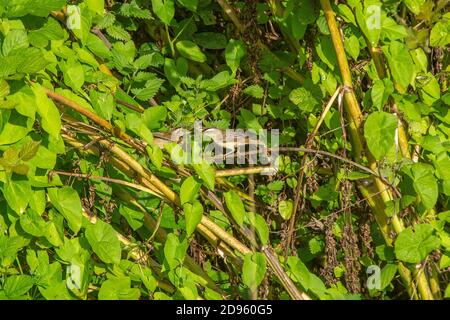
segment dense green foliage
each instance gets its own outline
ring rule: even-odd
[[[447,91],[450,68],[450,14],[447,0],[352,0],[336,2],[305,0],[230,1],[196,0],[80,0],[0,0],[0,299],[435,299],[450,298],[449,276],[450,264],[450,143],[450,95]],[[156,135],[177,128],[191,129],[197,119],[207,128],[280,129],[278,169],[275,175],[260,175],[246,164],[214,165],[204,161],[193,165],[169,155],[177,146],[170,142],[161,149],[156,143]]]

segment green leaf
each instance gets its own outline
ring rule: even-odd
[[[140,56],[140,57],[133,62],[134,67],[140,70],[144,70],[151,66],[157,67],[161,65],[163,62],[163,58],[159,53],[153,52],[153,53]]]
[[[136,53],[136,47],[132,41],[129,41],[125,43],[120,42],[116,42],[113,46],[112,51],[112,62],[115,67],[121,72],[127,74],[126,68],[133,69],[133,63]]]
[[[391,283],[395,276],[397,272],[397,265],[393,264],[387,264],[386,267],[385,265],[381,271],[380,281],[381,280],[380,290],[383,290]]]
[[[10,94],[10,87],[7,81],[5,80],[0,80],[0,98],[2,99],[6,97]]]
[[[153,130],[161,128],[162,123],[164,122],[167,116],[167,109],[163,106],[155,106],[145,110],[143,116],[143,120],[146,126],[151,130]]]
[[[434,229],[430,224],[418,224],[413,227],[409,227],[403,230],[398,236],[395,242],[395,253],[398,259],[410,263],[419,263],[425,259],[430,252],[436,249],[440,246],[440,239],[433,235]]]
[[[331,70],[335,70],[334,69],[337,64],[337,60],[334,47],[332,42],[331,37],[326,37],[322,36],[316,46],[316,50],[319,57]]]
[[[125,218],[127,222],[133,230],[137,230],[143,226],[144,222],[144,213],[128,206],[126,205],[120,205],[119,208],[119,213]]]
[[[7,277],[3,287],[4,292],[8,299],[13,300],[20,299],[34,286],[34,281],[32,277],[28,275],[13,275],[8,277]]]
[[[180,79],[182,75],[179,72],[177,68],[176,64],[174,60],[169,58],[165,58],[164,63],[164,73],[167,79],[171,85],[175,88],[179,86],[181,80]]]
[[[239,121],[239,126],[243,128],[250,129],[257,131],[262,128],[261,124],[259,122],[257,117],[250,111],[245,109],[241,109],[240,115],[237,117]]]
[[[114,277],[103,282],[98,295],[99,300],[138,300],[140,296],[140,290],[136,288],[131,288],[131,280],[129,277],[125,277]]]
[[[29,46],[27,35],[27,32],[24,30],[19,30],[15,29],[17,30],[12,30],[8,32],[4,40],[3,39],[2,51],[4,56],[10,55],[8,54],[14,50],[18,50],[26,48]]]
[[[345,48],[346,50],[350,55],[353,58],[356,62],[360,52],[360,45],[359,41],[357,37],[353,35],[349,36],[351,37],[345,39]]]
[[[286,2],[286,9],[282,17],[278,17],[277,19],[281,20],[280,23],[284,29],[287,29],[289,34],[297,41],[303,38],[308,25],[314,22],[317,16],[316,15],[311,1],[305,0],[290,0]]]
[[[353,13],[351,9],[345,4],[339,4],[338,7],[338,11],[340,16],[347,22],[351,23],[356,26],[357,25],[354,14]]]
[[[204,89],[208,91],[214,92],[234,84],[236,81],[233,76],[228,72],[230,71],[223,71],[217,74],[212,78],[203,82],[204,84]]]
[[[439,269],[444,269],[450,267],[450,251],[448,251],[443,254],[442,255],[439,264]]]
[[[34,166],[38,168],[47,169],[52,169],[55,167],[56,161],[56,152],[51,151],[47,148],[43,147],[45,146],[40,145],[36,154],[29,162],[30,166]]]
[[[11,181],[7,184],[5,186],[3,190],[3,194],[7,202],[11,209],[20,214],[22,214],[28,206],[28,204],[31,198],[32,192],[31,186],[29,181],[25,180],[21,180],[19,181]]]
[[[296,256],[289,256],[287,259],[287,264],[289,268],[289,274],[292,279],[296,282],[300,284],[305,290],[309,290],[313,292],[320,297],[325,292],[326,288],[322,281],[315,274],[311,273],[303,262]]]
[[[32,195],[29,204],[31,209],[33,210],[40,215],[45,211],[46,203],[46,195],[45,190],[41,189],[43,190],[36,190],[32,192]]]
[[[35,0],[22,0],[20,1],[11,1],[13,5],[9,4],[7,12],[7,17],[20,17],[24,16],[28,14],[36,16],[45,17],[52,11],[57,11],[63,8],[64,5],[66,5],[66,0],[39,0],[38,5]]]
[[[37,30],[30,31],[28,34],[28,40],[32,46],[40,48],[44,48],[48,46],[49,41],[54,40],[62,40],[68,35],[62,28],[59,22],[55,19],[49,18],[43,27]]]
[[[109,121],[111,118],[115,107],[114,102],[114,98],[111,94],[107,92],[105,93],[94,90],[91,90],[89,93],[90,99],[93,107],[97,114]]]
[[[201,179],[205,182],[206,186],[211,190],[214,190],[215,184],[215,169],[212,165],[207,162],[203,160],[199,163],[194,163],[192,166]]]
[[[437,181],[434,175],[434,171],[433,167],[427,164],[421,163],[415,163],[415,164],[406,166],[402,169],[412,180],[414,191],[419,195],[422,202],[426,209],[432,209],[435,205],[437,201],[439,192]]]
[[[40,237],[43,236],[46,228],[46,224],[45,222],[39,214],[33,210],[27,210],[27,212],[20,217],[20,225],[23,230],[27,233],[32,235],[36,237]]]
[[[141,117],[134,113],[128,113],[126,116],[126,122],[127,128],[135,133],[142,138],[149,144],[151,145],[153,142],[153,136],[151,132],[145,124],[142,118],[143,117]]]
[[[58,230],[58,228],[54,222],[50,221],[45,226],[44,231],[44,235],[48,242],[49,241],[53,246],[57,247],[60,247],[64,245],[64,237]]]
[[[250,212],[248,214],[247,212],[247,217],[251,225],[255,228],[258,235],[260,239],[262,244],[265,245],[268,243],[269,237],[269,228],[266,221],[265,220],[261,215]]]
[[[299,109],[304,111],[307,112],[312,112],[317,105],[318,105],[318,101],[312,96],[311,92],[306,89],[302,87],[290,91],[289,98],[291,102],[298,106]]]
[[[200,32],[202,33],[197,33],[194,35],[194,39],[197,44],[206,49],[222,49],[226,48],[227,44],[227,40],[226,36],[220,33],[208,32]]]
[[[31,86],[36,98],[37,112],[41,118],[41,124],[44,130],[48,133],[55,138],[57,138],[60,136],[61,124],[60,114],[56,106],[53,101],[48,98],[43,87],[36,84]]]
[[[194,61],[201,62],[201,63],[206,61],[206,56],[201,50],[194,42],[187,40],[183,40],[176,43],[176,47],[178,51],[182,56],[186,58]]]
[[[436,152],[436,158],[433,162],[434,166],[436,170],[436,176],[441,179],[444,180],[450,180],[450,171],[447,169],[450,168],[450,159],[446,151],[441,151],[443,152]]]
[[[42,51],[36,48],[28,48],[14,52],[13,58],[15,62],[14,64],[16,68],[15,72],[19,73],[30,74],[36,73],[40,71],[46,67],[50,62],[45,58]]]
[[[104,29],[112,25],[116,22],[116,15],[111,12],[107,12],[97,23],[97,27],[100,29]]]
[[[242,277],[243,283],[249,287],[250,289],[255,290],[260,283],[261,283],[264,278],[266,270],[266,261],[265,256],[261,253],[258,252],[254,253],[249,253],[245,255],[244,259],[244,263],[242,269]]]
[[[179,3],[186,8],[194,12],[196,12],[198,4],[198,0],[177,0],[178,4]]]
[[[1,128],[0,137],[0,145],[6,145],[14,143],[22,139],[28,134],[32,127],[34,119],[29,118],[25,117],[18,113],[14,110],[10,111],[9,110],[5,111],[3,109],[0,113],[0,122],[2,119],[6,122],[0,123],[0,130]]]
[[[67,63],[62,65],[61,65],[64,77],[64,83],[71,88],[76,91],[80,91],[82,86],[83,85],[85,81],[84,72],[82,65],[78,62],[73,59],[69,59]]]
[[[146,149],[152,164],[159,170],[162,168],[163,157],[163,153],[160,147],[154,145],[152,146],[147,146]]]
[[[169,25],[174,16],[175,11],[174,6],[174,1],[172,0],[152,0],[152,7],[153,11],[161,20],[164,24]]]
[[[380,245],[375,248],[375,250],[379,258],[384,261],[394,261],[395,258],[394,253],[394,249],[390,246],[384,245]]]
[[[95,35],[91,33],[87,36],[86,45],[86,47],[94,54],[99,57],[105,59],[110,59],[111,55],[110,49],[108,48],[104,42]]]
[[[227,207],[230,211],[233,218],[239,226],[243,226],[244,219],[246,211],[243,203],[239,196],[235,191],[232,190],[225,193],[224,194],[225,200]]]
[[[120,8],[120,10],[121,14],[127,17],[132,17],[142,19],[151,19],[152,17],[150,11],[146,9],[140,8],[138,4],[137,4],[135,0],[133,0],[129,3],[124,3]]]
[[[39,141],[30,140],[30,141],[24,144],[18,154],[19,160],[26,161],[28,161],[32,159],[37,153],[41,142]]]
[[[422,8],[426,2],[426,0],[403,0],[403,2],[407,7],[410,11],[417,15],[421,12]]]
[[[186,230],[189,237],[195,230],[197,226],[200,222],[202,218],[203,214],[203,208],[200,202],[199,201],[195,201],[191,204],[186,202],[183,206],[183,210],[185,215],[186,223]]]
[[[392,82],[388,79],[385,79],[381,80],[375,80],[371,91],[371,96],[374,106],[380,111],[382,111],[384,106],[387,102],[390,95],[394,92],[394,88]]]
[[[278,210],[280,214],[284,220],[289,220],[293,212],[293,201],[289,199],[287,200],[279,201]]]
[[[155,300],[172,300],[174,299],[163,292],[155,292],[154,297]]]
[[[425,79],[422,81],[420,91],[421,96],[424,103],[430,106],[434,104],[437,100],[439,100],[441,96],[440,93],[440,85],[436,78],[431,74],[427,74]]]
[[[90,252],[85,249],[85,239],[77,237],[70,239],[65,238],[64,245],[59,248],[55,250],[57,254],[62,261],[69,262],[76,260],[81,257],[85,258],[90,259]],[[80,242],[81,239],[81,244]]]
[[[251,85],[243,90],[244,93],[249,95],[255,98],[259,99],[263,98],[264,94],[264,90],[261,86],[257,85]]]
[[[192,202],[198,195],[199,191],[201,187],[201,184],[195,177],[191,176],[184,180],[184,181],[181,186],[180,193],[180,200],[182,205],[188,202]]]
[[[17,150],[13,148],[9,148],[5,150],[2,156],[2,158],[0,158],[0,165],[1,165],[5,168],[7,168],[15,166],[19,163],[20,160],[19,157]]]
[[[374,112],[370,114],[365,123],[364,128],[364,135],[366,139],[368,147],[370,151],[374,156],[378,160],[387,155],[390,150],[395,147],[395,137],[397,126],[397,121],[398,121],[396,116],[385,112],[380,111],[378,112]]]
[[[167,263],[170,269],[174,269],[181,264],[182,264],[186,255],[186,251],[188,246],[186,239],[180,242],[178,238],[175,234],[171,233],[167,235],[166,241],[164,245],[164,256]]]
[[[114,230],[112,226],[100,220],[99,220],[94,224],[90,224],[86,227],[85,236],[88,241],[94,252],[103,262],[108,263],[119,264],[121,257],[121,248],[120,241],[118,240],[116,231]]]
[[[13,262],[16,258],[17,253],[24,247],[30,243],[24,238],[20,236],[10,236],[10,237],[0,234],[0,266],[7,266]]]
[[[387,17],[383,19],[382,26],[382,30],[383,34],[389,38],[391,40],[400,40],[405,38],[408,34],[405,27],[401,25],[396,23],[394,19]]]
[[[430,37],[430,45],[433,46],[445,46],[449,44],[450,42],[450,20],[445,20],[447,21],[439,21],[435,24],[431,30]]]
[[[388,61],[389,67],[394,80],[397,84],[396,88],[401,93],[405,93],[407,88],[409,84],[413,83],[415,75],[415,69],[413,61],[409,53],[408,48],[404,44],[397,41],[392,41],[389,46],[383,46],[383,51]]]
[[[356,18],[359,25],[362,31],[373,46],[376,46],[379,40],[380,35],[381,31],[381,9],[382,3],[377,0],[364,0],[364,9],[359,3],[355,10]]]
[[[106,28],[106,31],[108,35],[117,40],[124,41],[129,41],[131,40],[131,36],[130,35],[124,28],[119,25],[113,25]]]
[[[90,17],[90,13],[86,10],[81,10],[80,14],[76,6],[69,7],[68,5],[67,9],[68,21],[76,20],[78,25],[71,27],[71,33],[78,39],[79,39],[82,45],[85,45],[89,34],[90,33],[92,21]]]
[[[320,238],[316,237],[313,237],[308,243],[308,247],[311,254],[316,255],[322,252],[324,248],[324,243]]]
[[[428,58],[423,49],[421,48],[417,48],[411,51],[410,52],[410,53],[416,66],[418,69],[418,71],[422,71],[422,72],[426,73],[428,68]]]
[[[164,82],[164,80],[154,77],[156,78],[146,81],[145,86],[142,88],[133,88],[132,90],[133,94],[135,94],[138,99],[143,101],[147,101],[151,99],[157,94],[161,87]]]
[[[82,212],[81,201],[77,192],[73,188],[69,187],[64,187],[62,188],[52,188],[48,189],[48,194],[50,201],[55,208],[62,214],[67,221],[70,229],[77,234],[81,227],[82,221]]]
[[[75,51],[77,55],[77,59],[81,62],[86,64],[95,68],[99,68],[99,64],[95,57],[87,50],[80,48],[76,48]]]
[[[230,39],[230,40],[225,50],[225,56],[227,65],[229,66],[234,75],[239,67],[242,58],[246,55],[246,51],[244,42],[240,40]]]
[[[104,9],[105,4],[105,0],[85,0],[84,2],[89,9],[93,12],[99,15],[103,16],[104,15],[105,7]]]

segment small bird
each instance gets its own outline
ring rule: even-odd
[[[221,148],[226,150],[226,155],[235,152],[237,148],[239,152],[245,151],[246,147],[252,148],[254,151],[258,148],[265,150],[267,149],[266,143],[260,139],[259,140],[256,134],[249,131],[239,130],[223,130],[211,127],[209,128],[203,128],[193,132],[183,128],[174,129],[168,132],[154,132],[153,135],[155,144],[161,148],[168,143],[174,142],[180,145],[182,145],[188,141],[192,140],[202,145],[205,142],[211,141],[215,147]]]
[[[189,131],[185,129],[181,128],[179,128],[166,132],[153,132],[153,140],[154,144],[158,146],[159,148],[164,149],[164,146],[169,143],[174,142],[179,144],[183,142],[183,137],[185,137]]]

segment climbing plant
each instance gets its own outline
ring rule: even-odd
[[[339,1],[285,0],[249,1],[203,0],[82,0],[0,0],[0,299],[438,299],[449,298],[450,244],[450,160],[449,71],[450,16],[448,0],[357,0]],[[180,141],[166,139],[180,130],[193,131],[199,123],[208,134],[240,129],[280,133],[275,140],[268,139],[266,148],[279,151],[272,163],[189,161],[190,154],[180,147]],[[237,153],[235,139],[226,145],[228,154]],[[194,152],[203,146],[184,139]]]

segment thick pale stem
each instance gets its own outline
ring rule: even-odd
[[[329,0],[319,0],[324,11],[327,22],[331,35],[337,58],[340,71],[344,85],[349,88],[352,88],[352,79],[350,70],[346,56],[343,43],[335,18],[335,14],[331,7]],[[352,142],[356,159],[360,159],[364,150],[363,145],[364,139],[362,133],[362,113],[353,90],[351,90],[345,95],[346,107],[346,112],[351,120],[350,124],[354,126],[354,130],[350,130],[350,134],[352,138]],[[387,187],[379,178],[375,177],[374,180],[377,191],[381,196],[382,201],[373,207],[375,215],[381,214],[385,217],[385,213],[376,213],[379,209],[384,207],[386,203],[392,199],[392,197]],[[424,273],[419,273],[416,277],[417,283],[422,299],[433,299],[428,282]],[[403,223],[396,215],[392,220],[394,229],[398,234],[403,228]],[[370,152],[366,151],[369,162],[369,166],[373,171],[377,172],[377,164]],[[378,217],[377,221],[382,220],[382,217]],[[390,238],[386,234],[384,238]],[[373,199],[378,202],[377,198]]]
[[[73,101],[46,88],[44,88],[48,97],[55,101],[68,107],[72,109],[78,113],[87,117],[94,122],[113,135],[129,144],[141,152],[145,152],[145,150],[141,144],[131,137],[117,128],[112,126],[109,122],[92,112]]]
[[[261,166],[259,167],[237,168],[231,169],[217,170],[216,173],[216,178],[219,177],[224,177],[240,175],[261,174],[266,174],[275,172],[277,170],[273,167],[269,166]]]

